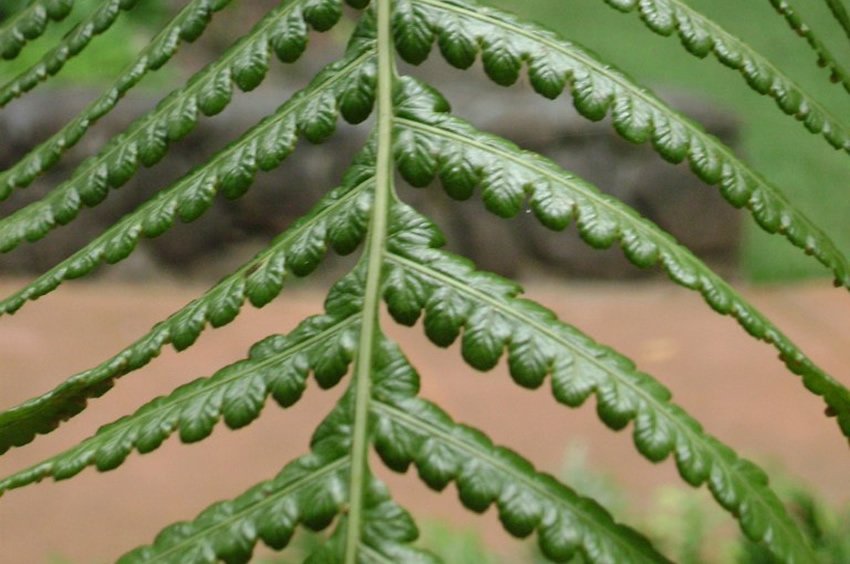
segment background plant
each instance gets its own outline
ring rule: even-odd
[[[578,112],[593,121],[609,117],[618,133],[633,143],[650,143],[667,161],[684,163],[731,204],[748,211],[765,232],[775,233],[828,268],[839,286],[850,286],[848,262],[839,248],[771,183],[704,130],[596,55],[548,30],[467,0],[348,0],[356,21],[346,52],[280,108],[66,260],[0,303],[2,313],[11,313],[69,280],[128,257],[142,238],[163,235],[178,219],[189,222],[203,215],[219,192],[229,199],[245,194],[258,171],[271,170],[291,154],[300,138],[320,143],[333,134],[339,116],[356,125],[375,114],[373,133],[338,186],[252,260],[103,364],[73,376],[50,392],[0,413],[0,452],[26,444],[82,411],[87,400],[105,394],[118,378],[150,362],[168,343],[179,351],[191,346],[205,328],[232,322],[246,300],[259,308],[278,296],[287,277],[310,275],[329,249],[343,255],[362,250],[356,266],[329,291],[324,313],[308,318],[288,335],[273,335],[253,346],[248,358],[154,400],[64,453],[0,481],[0,492],[49,478],[68,479],[91,465],[102,471],[118,468],[133,450],[149,453],[175,432],[185,443],[206,439],[220,420],[233,429],[253,422],[270,394],[283,408],[298,402],[311,374],[321,388],[331,388],[351,374],[344,397],[316,430],[309,452],[234,500],[215,504],[192,521],[167,527],[151,545],[129,552],[122,561],[246,561],[258,539],[275,549],[285,548],[298,524],[317,530],[333,527],[328,539],[307,558],[309,562],[434,561],[436,557],[416,546],[417,526],[370,471],[367,454],[372,446],[391,470],[414,468],[428,485],[439,490],[454,482],[463,505],[476,512],[495,504],[506,531],[521,538],[536,532],[543,556],[565,562],[577,554],[592,562],[664,562],[666,558],[643,534],[616,522],[602,506],[565,485],[418,396],[419,375],[380,327],[382,301],[397,323],[421,326],[439,347],[459,341],[464,360],[477,370],[491,370],[504,355],[517,385],[538,389],[548,376],[555,399],[576,408],[594,395],[601,420],[616,431],[632,423],[636,449],[652,462],[672,456],[684,481],[694,486],[706,485],[718,503],[737,519],[743,533],[773,560],[814,563],[817,550],[769,485],[764,472],[713,437],[673,402],[666,388],[622,356],[562,322],[542,306],[521,297],[521,288],[441,249],[444,239],[436,225],[400,200],[394,186],[396,170],[412,186],[425,187],[437,181],[457,201],[479,195],[493,214],[509,218],[527,208],[548,228],[561,231],[573,222],[586,243],[603,249],[616,244],[639,267],[659,266],[675,283],[700,293],[714,311],[735,318],[746,332],[772,346],[811,392],[821,397],[844,435],[850,437],[850,392],[822,371],[770,322],[683,246],[632,210],[548,160],[479,130],[453,115],[441,94],[415,78],[398,74],[395,56],[418,65],[435,49],[455,67],[467,68],[480,59],[490,80],[507,87],[525,70],[536,92],[553,99],[568,91]],[[265,78],[272,54],[289,63],[305,53],[309,28],[325,32],[339,22],[344,8],[338,0],[285,0],[250,32],[85,162],[45,198],[5,217],[0,224],[0,250],[10,251],[74,220],[83,208],[98,205],[142,166],[153,166],[202,119],[223,111],[235,89],[252,90]],[[833,149],[850,150],[850,131],[826,108],[740,40],[677,0],[609,1],[624,12],[639,10],[650,30],[680,36],[688,52],[702,57],[712,53]],[[9,197],[52,166],[145,75],[166,65],[183,43],[197,39],[228,0],[194,0],[186,4],[105,92],[73,121],[0,176],[0,196]],[[34,66],[0,87],[2,105],[38,86],[136,4],[130,0],[104,0]],[[73,0],[34,0],[0,27],[0,52],[14,58],[56,21],[66,18]],[[838,63],[810,33],[807,38],[839,83],[850,82]],[[782,14],[806,36],[798,18],[781,2]]]

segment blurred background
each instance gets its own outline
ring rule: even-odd
[[[456,205],[435,189],[400,188],[402,196],[437,220],[455,250],[472,257],[480,267],[523,280],[530,295],[594,337],[621,350],[673,389],[678,400],[716,435],[780,474],[784,490],[824,539],[848,539],[847,448],[831,423],[765,346],[749,342],[731,320],[718,318],[695,296],[625,262],[619,250],[590,251],[571,228],[561,234],[546,232],[524,214],[507,222],[488,215],[478,200]],[[622,142],[607,122],[591,123],[576,115],[566,97],[553,102],[532,94],[525,78],[507,90],[487,83],[479,67],[465,73],[448,68],[436,53],[419,69],[402,67],[439,87],[462,118],[548,156],[625,201],[669,231],[735,284],[826,368],[848,384],[850,304],[840,290],[830,290],[826,272],[780,237],[766,235],[683,167],[666,164],[650,148]],[[74,284],[0,322],[0,409],[15,405],[111,355],[255,253],[336,184],[369,128],[340,125],[337,135],[321,147],[303,143],[276,173],[259,175],[253,189],[235,203],[219,199],[204,218],[143,244],[126,262],[101,269],[94,284]],[[238,434],[220,430],[210,441],[185,449],[172,441],[154,455],[134,458],[120,470],[101,477],[86,471],[76,483],[46,484],[9,495],[0,502],[0,546],[11,562],[106,562],[126,548],[150,541],[161,524],[193,516],[211,500],[230,496],[274,473],[282,461],[303,451],[312,428],[336,396],[313,393],[302,407],[285,412],[269,407],[270,417]],[[500,366],[492,376],[477,377],[459,363],[456,349],[435,353],[416,331],[393,330],[426,379],[425,394],[446,404],[457,419],[485,427],[496,440],[528,455],[546,471],[566,477],[578,490],[610,500],[619,518],[649,525],[681,562],[724,562],[741,552],[729,520],[711,509],[707,498],[678,485],[672,463],[656,468],[635,454],[627,434],[605,431],[589,407],[568,413],[546,397],[514,389]],[[696,60],[673,39],[651,34],[634,14],[620,14],[600,0],[494,0],[489,3],[542,23],[612,62],[725,141],[775,184],[850,255],[849,161],[746,86],[742,78],[713,59]],[[320,67],[339,56],[354,23],[349,19],[326,34],[313,34],[307,55],[295,65],[272,63],[268,79],[252,93],[237,95],[225,113],[202,121],[152,172],[144,170],[96,209],[83,211],[73,225],[0,257],[0,286],[5,296],[84,245],[124,214],[230,142],[304,86]],[[264,311],[245,313],[232,327],[203,338],[198,350],[177,356],[169,352],[57,433],[0,459],[3,476],[59,451],[156,395],[241,357],[252,342],[272,332],[286,331],[301,317],[320,310],[325,288],[352,263],[332,256],[319,273],[320,285],[299,284]],[[177,0],[144,0],[53,78],[0,112],[0,168],[4,171],[93,100],[184,3]],[[216,17],[203,37],[182,49],[171,64],[151,74],[52,171],[2,204],[4,216],[34,201],[71,174],[76,165],[228,47],[277,1],[236,2]],[[815,64],[815,56],[765,1],[689,0],[688,4],[703,11],[775,63],[838,116],[848,116],[850,97]],[[508,543],[491,511],[482,519],[459,512],[452,491],[436,497],[409,478],[387,477],[408,505],[431,518],[425,532],[438,546],[453,547],[448,562],[534,562],[533,548]],[[0,85],[27,69],[100,1],[79,0],[69,21],[54,26],[13,61],[0,61]],[[822,2],[798,2],[802,14],[840,60],[850,60],[850,47]],[[27,3],[23,0],[6,0],[0,4],[0,23]],[[92,540],[92,529],[110,537]],[[529,425],[517,430],[516,417]]]

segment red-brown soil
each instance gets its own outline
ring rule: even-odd
[[[850,500],[850,449],[832,421],[824,416],[821,401],[804,392],[800,380],[787,372],[770,347],[747,338],[731,319],[715,315],[694,295],[666,284],[534,286],[530,294],[597,339],[621,350],[671,388],[679,403],[704,423],[706,429],[760,463],[780,465],[833,501]],[[233,497],[251,484],[274,475],[285,461],[306,450],[311,430],[331,406],[339,392],[320,393],[314,385],[301,403],[286,411],[269,404],[260,421],[236,433],[220,427],[208,441],[187,447],[173,439],[151,455],[132,454],[122,468],[102,475],[88,469],[69,482],[45,483],[9,493],[0,500],[0,561],[11,564],[48,562],[57,555],[79,563],[110,562],[127,549],[150,541],[163,524],[192,517],[213,500]],[[419,329],[391,330],[422,374],[424,394],[442,404],[457,420],[484,427],[496,442],[518,450],[547,472],[558,473],[567,445],[578,442],[588,445],[591,464],[616,477],[639,502],[653,487],[678,480],[670,460],[656,467],[635,454],[628,431],[612,434],[597,419],[592,405],[571,411],[556,404],[546,389],[532,392],[515,388],[502,366],[488,374],[477,374],[460,363],[457,347],[438,351],[424,340]],[[25,308],[13,318],[0,319],[0,409],[12,406],[59,383],[62,378],[100,362],[200,292],[200,287],[97,283],[72,285]],[[106,397],[92,402],[89,411],[25,448],[12,450],[0,459],[0,474],[6,475],[60,451],[92,433],[100,425],[130,411],[154,396],[243,357],[250,344],[268,334],[288,331],[301,317],[321,311],[322,293],[295,288],[260,312],[248,308],[231,326],[203,334],[197,347],[178,355],[169,350],[142,371],[125,377]],[[850,299],[840,291],[820,285],[746,291],[747,296],[784,329],[823,367],[850,386]],[[389,480],[400,501],[420,516],[436,516],[457,524],[480,527],[489,542],[505,546],[493,516],[468,516],[460,510],[451,487],[440,496],[425,489],[408,476]],[[7,295],[17,284],[0,282],[0,294]]]

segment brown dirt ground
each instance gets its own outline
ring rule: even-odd
[[[666,284],[629,285],[534,285],[529,294],[602,342],[620,349],[671,388],[677,400],[714,434],[759,462],[780,466],[835,502],[849,500],[850,449],[816,399],[802,392],[800,381],[786,372],[769,347],[746,338],[732,320],[714,315],[696,296]],[[257,481],[273,476],[286,460],[305,451],[312,427],[331,406],[337,392],[319,393],[314,385],[301,403],[285,411],[269,405],[261,419],[238,433],[221,428],[207,441],[186,448],[173,439],[152,455],[132,455],[121,469],[100,475],[90,469],[68,482],[46,483],[7,494],[0,502],[0,560],[4,563],[45,563],[59,555],[79,563],[112,561],[126,549],[150,541],[163,524],[192,517],[214,499],[231,497]],[[558,473],[568,443],[588,444],[590,463],[617,477],[638,501],[658,485],[677,481],[674,466],[670,460],[655,467],[635,454],[628,431],[612,434],[598,420],[591,405],[575,411],[559,407],[546,391],[517,390],[501,367],[483,376],[459,363],[457,347],[434,351],[417,328],[392,331],[423,376],[423,394],[441,403],[458,420],[485,428],[496,442],[518,450],[547,472]],[[55,386],[62,378],[106,358],[200,292],[200,287],[153,284],[92,283],[72,285],[23,309],[13,318],[0,320],[0,408],[11,406]],[[56,453],[93,432],[98,426],[134,409],[151,397],[242,357],[251,343],[268,334],[287,331],[303,316],[321,311],[321,293],[294,288],[261,312],[248,308],[230,327],[205,333],[196,347],[178,356],[169,350],[141,372],[128,376],[104,398],[93,402],[86,413],[25,448],[12,450],[0,460],[0,474],[5,475]],[[746,295],[783,328],[822,366],[850,386],[850,299],[843,293],[821,284],[745,291]],[[389,479],[397,498],[419,516],[437,517],[464,527],[476,527],[497,548],[506,544],[491,512],[481,518],[459,511],[452,487],[440,495],[428,491],[408,476]],[[14,281],[0,282],[0,294],[6,295],[19,285]]]

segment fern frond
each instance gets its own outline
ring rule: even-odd
[[[18,292],[0,301],[0,314],[14,312],[26,303],[52,291],[66,280],[86,275],[105,262],[111,264],[123,260],[133,252],[140,239],[157,237],[172,227],[177,218],[184,222],[194,221],[209,209],[219,191],[229,199],[237,199],[250,188],[258,170],[268,171],[275,168],[292,153],[300,135],[314,142],[321,142],[333,133],[340,113],[350,121],[362,120],[370,113],[373,106],[374,46],[366,45],[342,60],[330,65],[313,80],[309,86],[295,95],[275,112],[192,172],[127,215],[101,235]],[[45,198],[0,222],[0,249],[11,249],[24,240],[33,241],[75,217],[84,201],[78,197],[74,186],[54,191]]]
[[[255,486],[232,501],[218,503],[205,510],[191,523],[178,523],[162,531],[151,546],[136,549],[119,559],[119,564],[132,564],[145,562],[184,563],[249,562],[255,544],[260,541],[279,551],[288,545],[297,526],[302,525],[314,530],[321,530],[327,527],[337,515],[344,512],[348,486],[347,477],[350,470],[350,456],[336,444],[315,443],[312,453],[289,464],[275,479]],[[368,526],[363,529],[357,548],[357,562],[365,564],[437,564],[438,560],[428,553],[408,546],[418,538],[418,529],[409,514],[392,501],[385,486],[370,476],[365,503],[365,515]],[[304,561],[310,564],[323,564],[343,562],[348,518],[343,516],[331,538]]]
[[[455,481],[462,504],[477,512],[483,512],[495,501],[503,527],[514,536],[526,537],[536,530],[544,554],[556,561],[566,561],[578,550],[592,562],[667,562],[644,537],[627,527],[617,524],[603,508],[591,500],[582,498],[550,476],[538,473],[529,462],[510,450],[496,446],[480,431],[456,424],[438,407],[415,396],[418,386],[418,376],[395,345],[383,338],[375,360],[375,391],[371,406],[374,418],[374,445],[382,460],[395,471],[405,472],[412,463],[417,468],[421,479],[433,489],[440,490]]]
[[[578,551],[591,562],[670,562],[654,550],[648,541],[632,529],[616,524],[605,510],[590,499],[582,498],[550,476],[538,473],[530,463],[510,450],[494,446],[488,438],[476,430],[455,424],[436,406],[418,398],[413,398],[393,404],[374,401],[374,411],[377,417],[375,432],[376,448],[386,463],[397,470],[415,464],[421,478],[440,490],[452,480],[456,483],[461,501],[470,509],[481,511],[496,501],[502,525],[514,536],[524,537],[537,530],[541,550],[553,561],[566,561]]]
[[[308,276],[331,249],[345,255],[363,245],[359,262],[327,294],[323,314],[306,318],[289,335],[273,335],[252,346],[248,357],[154,399],[60,454],[0,480],[0,493],[46,479],[65,480],[92,466],[104,472],[121,466],[133,451],[150,453],[176,433],[183,442],[203,441],[221,421],[234,430],[255,421],[271,395],[284,409],[298,402],[312,373],[320,388],[331,388],[351,374],[342,398],[313,433],[309,453],[236,498],[212,505],[193,520],[166,527],[152,543],[126,554],[120,562],[248,562],[258,541],[280,550],[289,543],[297,525],[320,531],[334,525],[325,543],[307,558],[308,564],[435,563],[437,558],[412,546],[418,535],[413,518],[393,501],[370,467],[371,447],[392,471],[416,468],[422,481],[437,491],[454,482],[463,505],[479,514],[493,505],[505,530],[518,538],[536,533],[544,556],[554,561],[669,562],[642,534],[616,521],[606,510],[474,429],[457,423],[438,406],[419,397],[419,375],[382,329],[382,304],[396,321],[409,327],[420,321],[429,340],[444,348],[457,341],[464,361],[484,372],[505,358],[513,382],[534,390],[549,380],[554,398],[573,408],[594,397],[598,416],[613,431],[631,427],[636,450],[652,463],[672,458],[685,483],[706,487],[747,536],[778,561],[809,564],[817,561],[803,528],[796,526],[761,469],[715,438],[673,401],[671,392],[625,357],[557,319],[553,312],[521,296],[521,287],[440,249],[444,239],[432,222],[398,200],[394,184],[396,171],[416,187],[438,179],[454,199],[467,199],[479,190],[487,210],[508,218],[529,206],[544,226],[559,231],[574,221],[582,238],[593,247],[620,246],[630,261],[641,267],[660,266],[675,283],[700,293],[716,312],[733,316],[749,334],[776,347],[787,366],[824,400],[850,438],[850,392],[815,366],[791,341],[689,251],[634,210],[552,163],[449,115],[447,102],[432,89],[398,74],[394,49],[411,64],[423,62],[435,42],[451,65],[466,69],[481,55],[485,72],[499,85],[513,84],[525,67],[536,92],[554,99],[568,88],[580,114],[595,121],[610,116],[617,132],[634,143],[650,141],[663,158],[676,164],[687,159],[693,171],[737,207],[747,207],[763,229],[781,234],[831,269],[837,281],[850,287],[850,265],[833,243],[725,145],[593,54],[547,31],[470,0],[376,0],[360,15],[342,59],[326,67],[302,90],[207,161],[161,191],[68,259],[0,303],[0,314],[13,312],[66,281],[128,257],[142,238],[164,234],[178,219],[189,222],[206,212],[218,192],[231,199],[246,193],[259,170],[272,170],[293,152],[300,136],[321,143],[333,133],[340,115],[353,124],[377,114],[371,136],[340,184],[254,258],[107,361],[70,378],[51,391],[0,413],[0,454],[57,428],[123,376],[151,362],[169,343],[177,352],[194,344],[204,330],[232,322],[247,301],[260,308],[280,294],[287,276]],[[230,103],[234,86],[248,92],[265,79],[273,50],[282,61],[296,60],[306,49],[308,29],[327,30],[341,18],[344,4],[365,9],[369,0],[282,0],[246,36],[84,163],[47,197],[0,221],[0,252],[42,237],[132,178],[140,165],[152,166],[205,115],[216,115]],[[850,150],[850,132],[747,46],[677,0],[605,0],[625,11],[639,9],[648,26],[664,36],[676,33],[695,56],[712,53],[834,145]],[[72,123],[0,177],[0,197],[26,184],[51,166],[147,72],[165,64],[182,41],[192,41],[228,0],[188,0],[185,8],[105,94]],[[21,93],[50,73],[46,65],[13,81]],[[104,6],[130,6],[134,0],[102,0]],[[48,65],[64,49],[61,45],[40,64]],[[37,6],[73,0],[30,0]],[[105,28],[114,11],[105,10],[100,25]]]
[[[54,189],[50,197],[56,200],[78,199],[90,207],[102,201],[111,187],[119,187],[132,178],[140,165],[152,166],[167,154],[170,143],[181,138],[194,129],[201,114],[209,117],[220,112],[230,104],[234,84],[245,92],[257,87],[265,78],[271,52],[284,62],[296,61],[306,49],[308,24],[318,30],[327,30],[337,22],[341,14],[341,0],[283,0],[282,4],[268,14],[218,59],[191,77],[185,87],[173,91],[158,104],[155,110],[147,113],[131,124],[125,132],[115,137],[96,155],[83,162],[74,172],[69,180]],[[6,199],[14,189],[26,187],[40,174],[52,167],[64,153],[82,137],[95,121],[114,108],[120,98],[150,70],[157,69],[173,56],[184,37],[191,37],[203,30],[206,20],[189,16],[205,13],[204,4],[194,5],[199,11],[182,12],[141,54],[138,58],[104,95],[87,107],[82,113],[0,176],[0,199]],[[61,220],[42,210],[37,221],[55,223]]]
[[[840,83],[846,91],[850,94],[850,72],[841,64],[839,60],[817,36],[814,31],[802,18],[788,0],[769,0],[774,9],[783,16],[790,28],[798,35],[804,39],[817,56],[817,62],[818,66],[827,68],[830,73],[830,80],[835,83]]]
[[[739,458],[734,451],[703,431],[699,423],[671,401],[671,392],[649,376],[639,371],[631,361],[612,350],[598,344],[573,327],[560,323],[552,312],[531,301],[518,298],[519,285],[475,270],[468,261],[435,249],[442,239],[429,223],[407,208],[397,207],[395,221],[411,230],[414,222],[423,232],[418,238],[423,241],[430,230],[430,247],[393,242],[386,258],[391,267],[385,294],[391,315],[402,324],[412,325],[424,310],[424,331],[435,344],[446,347],[460,336],[463,359],[477,370],[492,370],[507,349],[509,372],[516,383],[527,388],[540,387],[550,374],[553,394],[558,401],[573,408],[581,405],[593,394],[597,400],[597,413],[606,425],[617,431],[634,422],[633,438],[638,451],[654,463],[673,455],[682,478],[694,487],[706,483],[717,501],[738,519],[743,532],[754,541],[762,543],[781,561],[814,562],[811,549],[768,486],[766,474],[751,462]]]
[[[0,481],[0,496],[6,491],[38,482],[47,477],[61,480],[70,478],[89,466],[94,466],[100,471],[112,470],[121,465],[134,448],[144,454],[156,449],[176,431],[184,443],[198,442],[209,436],[221,418],[230,429],[243,428],[258,417],[270,394],[281,407],[288,408],[298,401],[306,387],[308,376],[312,373],[321,388],[328,389],[336,385],[345,374],[352,359],[359,329],[359,312],[352,297],[357,295],[357,279],[349,276],[331,290],[326,313],[308,318],[289,334],[268,337],[252,346],[248,358],[224,368],[208,378],[200,378],[178,388],[168,395],[154,399],[140,408],[132,415],[124,417],[99,429],[95,435],[61,454]]]
[[[0,108],[5,106],[14,99],[35,88],[38,84],[59,73],[67,62],[82,52],[93,38],[107,31],[123,10],[129,10],[136,6],[137,1],[109,0],[76,26],[53,48],[42,56],[40,60],[17,76],[0,87]],[[137,62],[130,66],[128,74],[135,69],[143,75],[153,67],[140,62],[146,53],[154,50],[153,46],[159,44],[164,37],[174,34],[166,41],[175,52],[181,40],[192,41],[202,34],[214,12],[222,10],[231,0],[194,0],[183,9],[145,49]],[[134,75],[132,79],[123,78],[114,84],[126,85],[127,90],[141,78]],[[126,90],[111,91],[100,99],[108,96],[117,99],[126,94]]]
[[[770,61],[757,52],[739,38],[726,31],[718,24],[679,0],[604,0],[607,4],[623,12],[637,11],[641,19],[651,31],[663,36],[677,34],[686,50],[701,59],[712,53],[720,63],[740,73],[751,88],[760,94],[770,96],[784,113],[800,121],[811,133],[820,135],[836,149],[850,152],[850,129],[819,102],[814,99]]]
[[[297,526],[302,524],[314,530],[321,530],[328,526],[343,508],[347,493],[350,455],[331,440],[329,445],[317,444],[311,453],[288,464],[276,478],[256,485],[232,501],[216,503],[205,510],[193,521],[177,523],[161,531],[152,545],[139,548],[121,557],[118,562],[122,564],[132,564],[145,562],[213,564],[222,561],[233,563],[248,561],[258,540],[279,551],[287,546]]]
[[[706,133],[700,125],[673,110],[647,90],[639,87],[621,72],[597,59],[589,52],[542,28],[518,21],[510,15],[463,0],[400,0],[396,9],[396,28],[406,30],[396,34],[396,45],[401,56],[415,65],[427,57],[435,39],[447,62],[464,69],[472,64],[480,50],[485,71],[494,82],[507,86],[517,80],[524,63],[528,65],[529,78],[536,91],[549,98],[555,98],[568,86],[573,94],[575,108],[588,119],[600,120],[610,113],[615,129],[623,138],[636,143],[650,141],[662,157],[675,164],[687,159],[693,171],[706,183],[718,186],[723,197],[735,207],[747,207],[762,229],[770,233],[780,233],[795,246],[812,255],[831,271],[837,284],[850,287],[850,263],[829,237],[801,212],[791,205],[780,191],[738,158],[720,140]]]
[[[49,433],[61,423],[83,410],[87,399],[101,396],[110,388],[116,379],[147,364],[169,343],[178,351],[191,346],[207,326],[220,327],[232,321],[238,314],[246,298],[257,307],[267,304],[281,291],[286,275],[306,276],[317,266],[329,246],[342,253],[351,252],[365,235],[374,169],[362,163],[353,169],[341,188],[330,193],[307,215],[278,237],[275,242],[235,273],[225,278],[204,294],[157,325],[147,334],[101,365],[75,375],[51,391],[0,413],[0,454],[14,446],[21,446],[32,441],[36,435]],[[340,291],[339,301],[355,303],[354,293]]]
[[[469,198],[477,188],[481,187],[481,196],[488,210],[502,217],[514,217],[529,203],[538,220],[548,228],[559,231],[574,221],[583,240],[593,247],[606,248],[617,242],[629,261],[640,267],[660,266],[675,283],[700,293],[709,305],[719,313],[732,316],[751,335],[775,347],[788,368],[801,376],[806,387],[823,398],[831,412],[835,415],[844,434],[850,439],[850,391],[818,367],[780,330],[691,252],[653,223],[643,218],[620,200],[603,194],[594,186],[570,174],[548,159],[518,147],[495,136],[481,132],[461,120],[433,110],[446,106],[437,94],[408,79],[403,89],[404,99],[397,118],[396,161],[402,176],[415,186],[426,186],[438,176],[447,193],[460,201]]]
[[[460,499],[466,507],[480,513],[496,502],[502,524],[513,536],[524,537],[537,530],[544,552],[555,561],[565,561],[578,549],[592,561],[629,562],[666,562],[644,537],[627,527],[615,523],[604,509],[591,500],[582,498],[550,476],[538,473],[529,462],[510,450],[495,446],[481,431],[455,424],[439,407],[416,397],[419,390],[419,377],[395,343],[380,335],[375,351],[372,394],[370,408],[374,418],[373,443],[382,460],[393,470],[404,473],[412,463],[417,467],[421,479],[431,488],[441,490],[452,481],[456,483]]]
[[[51,21],[56,22],[64,20],[72,11],[74,4],[74,0],[35,0],[0,26],[0,56],[4,59],[15,59],[26,44],[42,36]],[[127,4],[133,3],[138,0],[127,0]]]

